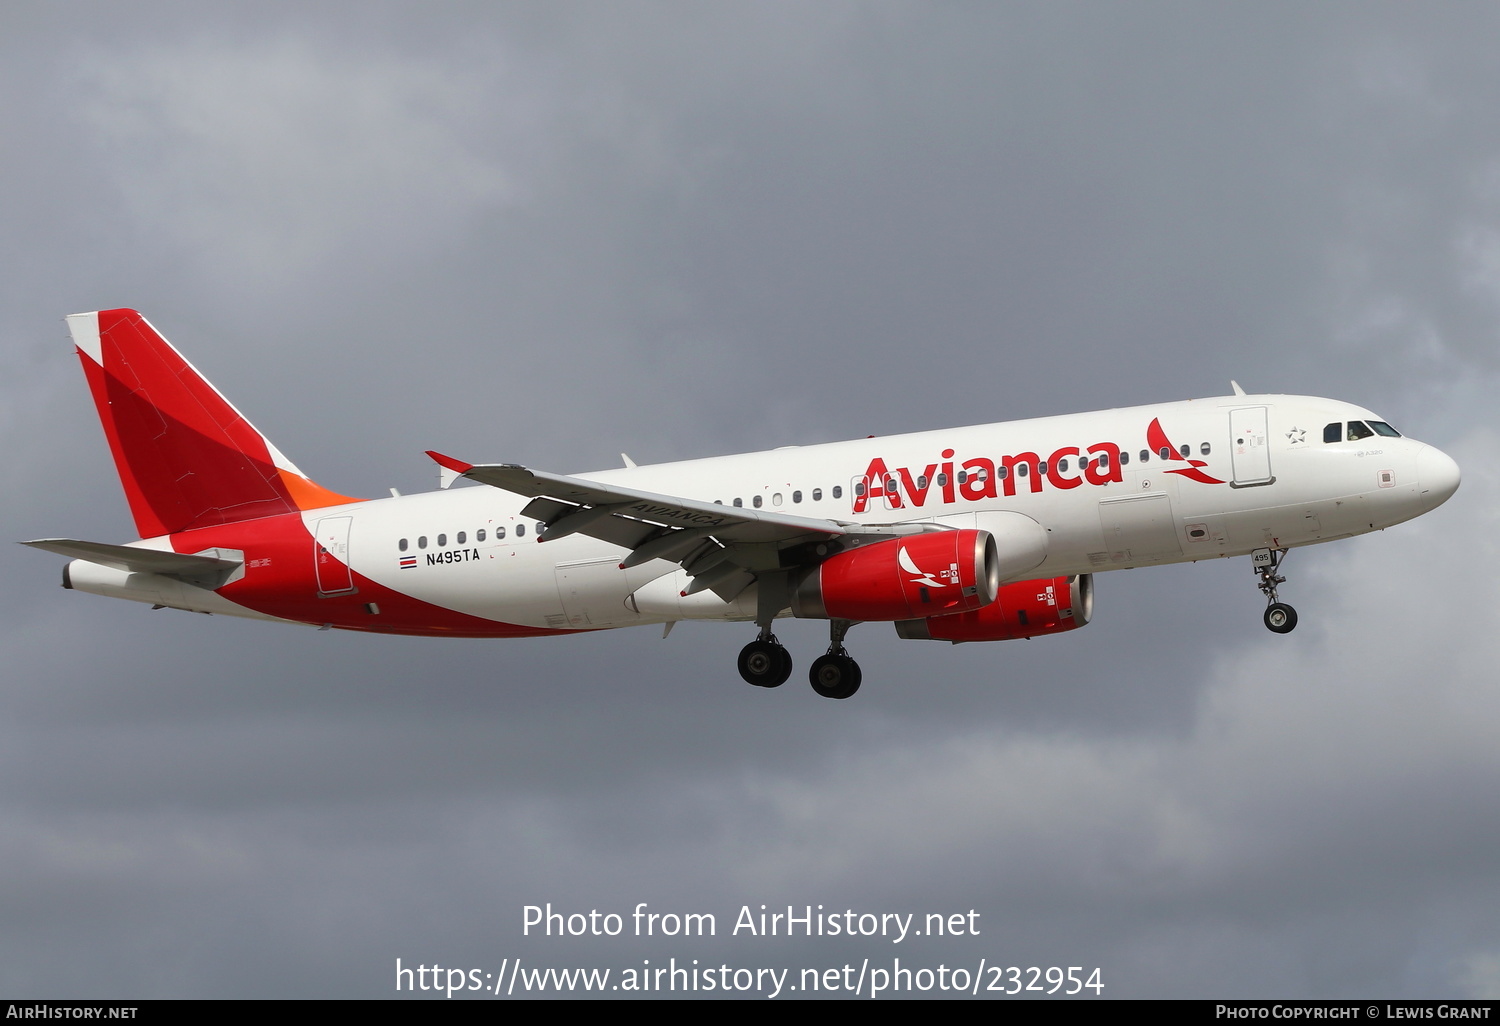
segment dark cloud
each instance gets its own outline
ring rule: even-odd
[[[0,695],[2,981],[9,992],[53,996],[380,996],[393,993],[395,961],[496,969],[501,958],[622,968],[671,957],[821,967],[863,957],[1103,966],[1109,996],[1487,995],[1500,991],[1493,747],[1494,474],[1500,153],[1492,128],[1494,13],[1466,6],[918,5],[157,5],[8,9],[0,125],[5,140],[0,412],[12,536],[123,537],[129,517],[59,318],[78,309],[138,306],[307,472],[353,495],[434,486],[426,447],[568,471],[808,442],[1216,394],[1235,376],[1249,389],[1333,395],[1368,405],[1460,459],[1465,487],[1442,511],[1392,532],[1294,555],[1288,567],[1304,624],[1288,639],[1263,632],[1252,578],[1240,560],[1101,575],[1095,623],[1075,637],[953,647],[902,642],[880,624],[850,634],[868,683],[853,703],[744,687],[731,665],[746,629],[696,624],[512,644],[353,637],[104,602],[57,588],[57,563],[18,547],[3,556],[7,682]],[[983,914],[984,934],[901,945],[723,937],[741,904]],[[713,911],[722,927],[712,942],[522,938],[521,905],[549,901],[565,909]],[[802,665],[827,641],[817,623],[781,630]]]

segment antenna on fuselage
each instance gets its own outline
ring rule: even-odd
[[[1246,393],[1236,380],[1231,379],[1231,385],[1233,390],[1233,394],[1237,396],[1244,396]]]

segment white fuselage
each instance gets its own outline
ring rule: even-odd
[[[1412,438],[1379,436],[1325,443],[1325,424],[1376,420],[1371,412],[1342,402],[1294,396],[1235,396],[807,446],[578,475],[589,480],[714,502],[866,524],[923,521],[982,528],[993,513],[1022,514],[1045,529],[1045,557],[1012,579],[1045,578],[1248,553],[1260,548],[1288,548],[1365,533],[1413,518],[1443,502],[1457,485],[1457,467],[1443,453]],[[309,533],[347,517],[345,560],[356,573],[405,596],[475,617],[544,631],[604,628],[687,619],[754,619],[755,588],[726,603],[709,590],[682,597],[686,576],[676,564],[658,560],[621,571],[623,548],[580,534],[538,544],[538,524],[521,516],[528,499],[491,487],[469,487],[306,511],[302,516]],[[127,595],[126,576],[86,564],[73,564],[74,587],[162,602],[163,593]],[[1148,449],[1148,427],[1155,420],[1173,445],[1170,459]],[[266,616],[221,599],[208,611]],[[1119,452],[1107,467],[1079,465],[1092,454]],[[197,588],[191,608],[210,606]]]

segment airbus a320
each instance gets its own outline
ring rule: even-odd
[[[852,624],[885,621],[904,639],[960,643],[1045,636],[1083,627],[1093,614],[1093,573],[1217,557],[1251,556],[1270,631],[1291,632],[1298,616],[1277,594],[1289,549],[1383,529],[1433,510],[1458,489],[1460,468],[1440,449],[1406,437],[1370,410],[1325,398],[1235,393],[1229,396],[718,457],[562,476],[512,464],[474,464],[432,451],[444,488],[425,494],[358,500],[318,486],[254,427],[135,310],[118,309],[68,316],[69,326],[140,537],[124,545],[55,538],[23,543],[69,557],[64,587],[163,607],[359,631],[423,636],[514,638],[693,620],[744,622],[758,631],[737,659],[743,680],[770,689],[789,679],[794,663],[772,629],[786,615],[828,621],[830,646],[810,664],[810,685],[824,698],[847,699],[860,688],[862,672],[843,644]],[[487,487],[446,489],[460,477]]]

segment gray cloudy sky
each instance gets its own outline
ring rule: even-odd
[[[1285,639],[1268,634],[1245,560],[1102,575],[1089,629],[1037,642],[951,647],[901,641],[880,624],[850,634],[867,682],[855,701],[824,702],[799,682],[770,693],[740,683],[733,662],[747,627],[696,625],[514,643],[371,638],[161,612],[59,590],[59,560],[14,545],[0,551],[5,578],[0,743],[0,993],[25,997],[390,996],[402,964],[640,967],[642,958],[799,968],[856,964],[1100,966],[1108,996],[1500,996],[1500,588],[1496,585],[1500,345],[1500,8],[1473,4],[335,3],[6,4],[0,17],[0,414],[8,535],[127,540],[129,516],[60,317],[115,305],[139,307],[307,472],[349,495],[434,487],[424,448],[571,471],[783,445],[1225,393],[1231,376],[1252,390],[1324,394],[1364,404],[1460,460],[1465,485],[1441,511],[1387,533],[1294,554],[1287,567],[1303,626]],[[741,905],[981,914],[979,937],[883,942],[726,937]],[[549,902],[564,910],[714,912],[721,936],[696,942],[522,938],[522,906]],[[781,630],[802,668],[827,643],[821,624]]]

